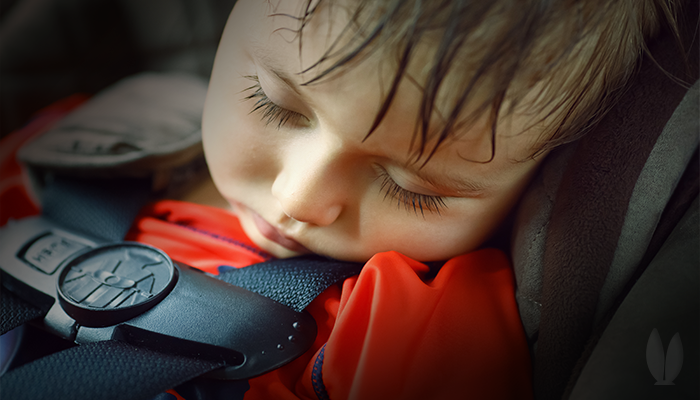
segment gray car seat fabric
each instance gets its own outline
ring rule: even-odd
[[[698,53],[689,50],[687,64],[671,35],[665,33],[649,44],[651,56],[643,59],[639,72],[621,96],[617,104],[593,130],[577,142],[553,152],[543,166],[540,175],[526,193],[517,215],[511,251],[515,265],[518,302],[533,351],[535,392],[537,400],[566,398],[605,324],[629,285],[646,266],[675,225],[698,193],[697,172],[687,175],[689,160],[697,154],[698,132],[697,88],[689,89],[698,79]],[[684,2],[682,46],[691,50],[697,42],[697,1]],[[681,84],[669,76],[679,77],[689,83]]]
[[[659,137],[638,179],[631,197],[611,267],[601,290],[594,321],[598,322],[610,308],[631,276],[645,253],[661,215],[698,144],[700,127],[698,117],[700,85],[696,82],[675,111]]]
[[[536,336],[539,326],[541,302],[542,278],[542,271],[547,229],[555,199],[562,177],[572,153],[575,148],[575,142],[559,148],[549,156],[521,199],[516,214],[511,244],[511,255],[517,284],[516,297],[523,324],[528,338],[533,345],[536,343]]]
[[[608,275],[601,289],[594,322],[599,322],[613,304],[632,275],[645,253],[664,209],[698,145],[700,127],[698,117],[700,85],[697,81],[685,96],[664,128],[641,171],[630,200]],[[516,296],[526,333],[532,342],[536,341],[535,336],[539,325],[542,283],[542,270],[547,231],[554,202],[563,174],[576,144],[569,144],[552,154],[528,189],[519,206],[515,223],[518,228],[514,232],[511,249],[517,284]]]
[[[571,393],[570,400],[598,399],[602,400],[633,399],[697,399],[700,393],[700,387],[697,380],[700,375],[700,348],[697,340],[700,336],[700,290],[700,274],[698,268],[700,257],[700,247],[698,242],[700,223],[698,203],[697,199],[660,250],[645,272],[623,301],[597,344]],[[670,342],[677,333],[678,337],[675,354]],[[654,341],[655,329],[661,338],[660,343]],[[673,384],[656,384],[664,379]],[[651,352],[659,350],[660,354],[656,358]],[[657,376],[651,374],[652,369]]]

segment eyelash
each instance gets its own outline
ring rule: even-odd
[[[378,178],[382,180],[380,187],[381,191],[385,192],[384,199],[390,196],[397,200],[397,206],[404,204],[405,209],[408,211],[412,208],[416,216],[419,209],[421,214],[424,218],[426,211],[440,215],[440,211],[447,208],[444,197],[420,194],[407,190],[398,185],[388,173],[382,167]],[[288,124],[297,124],[303,119],[307,118],[301,114],[284,108],[277,105],[268,98],[261,86],[257,75],[244,76],[253,81],[254,85],[244,90],[244,92],[254,91],[253,93],[245,97],[244,100],[258,99],[249,113],[262,112],[261,119],[268,125],[277,121],[277,129]]]
[[[385,193],[383,198],[391,197],[397,200],[397,206],[400,207],[402,203],[408,212],[412,208],[416,216],[419,209],[421,214],[425,218],[425,211],[434,212],[440,215],[440,211],[447,208],[444,197],[419,194],[405,189],[397,184],[384,168],[380,168],[380,172],[378,178],[382,180],[380,190]]]
[[[269,99],[261,87],[259,79],[257,75],[244,76],[253,81],[254,85],[244,90],[243,92],[255,91],[253,93],[245,97],[244,100],[250,100],[257,99],[250,113],[261,112],[261,121],[264,121],[266,126],[271,124],[277,122],[277,129],[290,124],[297,124],[307,118],[301,114],[281,107]]]

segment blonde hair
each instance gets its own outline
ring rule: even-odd
[[[427,163],[441,143],[451,137],[457,129],[473,122],[486,112],[490,117],[492,150],[491,160],[495,153],[496,123],[500,116],[519,110],[538,116],[531,126],[547,122],[532,153],[532,157],[580,137],[602,117],[634,71],[640,57],[646,50],[645,41],[656,34],[663,22],[678,36],[675,18],[677,8],[672,0],[351,0],[350,19],[342,34],[318,61],[304,72],[334,60],[304,84],[313,84],[362,60],[381,48],[393,49],[396,56],[396,72],[383,103],[367,136],[372,134],[384,117],[407,70],[419,42],[429,40],[434,50],[433,59],[426,62],[427,75],[423,87],[423,98],[414,133],[414,143],[418,143],[416,161],[424,155]],[[447,90],[444,84],[448,75],[457,76],[456,85],[451,80],[448,89],[454,93],[454,101],[438,131],[429,131],[439,90]],[[298,33],[303,40],[303,30],[324,0],[309,0],[300,20]],[[472,110],[466,118],[463,114],[468,102]],[[425,148],[432,139],[436,143],[429,149]],[[331,6],[334,0],[325,0]]]

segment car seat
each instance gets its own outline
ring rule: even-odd
[[[550,155],[520,203],[514,229],[511,251],[517,282],[517,300],[533,354],[536,399],[575,398],[657,398],[662,395],[645,361],[647,343],[654,328],[662,332],[666,342],[679,331],[685,353],[682,375],[678,375],[674,396],[680,393],[697,398],[698,354],[698,266],[698,109],[698,3],[692,1],[685,3],[683,47],[689,50],[686,61],[668,31],[649,44],[650,54],[644,57],[640,69],[616,105],[592,132],[578,141],[559,148]]]
[[[533,356],[536,399],[642,398],[666,394],[697,397],[699,340],[698,317],[698,265],[698,106],[697,1],[685,2],[682,45],[690,51],[686,60],[667,31],[649,45],[651,57],[645,57],[638,73],[609,114],[584,138],[556,149],[547,158],[516,210],[510,249],[518,287],[516,295]],[[676,377],[655,377],[648,352],[655,327],[661,335],[661,343],[669,343],[670,337],[679,331],[685,359]],[[24,32],[36,24],[20,1],[2,19],[10,22],[2,32]],[[3,82],[9,71],[21,71],[21,60],[30,55],[15,52],[6,34],[0,47],[3,64]],[[128,23],[125,29],[136,42],[140,57],[149,58],[148,35]],[[111,75],[113,80],[140,69],[167,64],[144,62],[136,67],[123,68]],[[135,2],[113,2],[121,10],[131,10],[130,18],[144,18]],[[55,91],[59,97],[85,86],[68,85]],[[21,23],[9,19],[21,5],[25,11]],[[161,69],[185,69],[188,64],[175,62]],[[66,7],[64,2],[43,0],[35,3]],[[81,10],[88,2],[74,1],[71,6]],[[675,380],[676,386],[654,384],[668,379]],[[213,52],[200,57],[207,66]],[[3,115],[10,112],[4,102]],[[163,58],[166,53],[150,52]]]

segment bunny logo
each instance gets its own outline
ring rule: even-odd
[[[646,356],[647,364],[650,372],[656,380],[655,385],[674,385],[673,381],[678,375],[682,367],[683,361],[683,350],[680,336],[678,332],[674,335],[669,344],[665,357],[664,356],[664,350],[658,330],[654,328],[651,333],[647,343]]]

